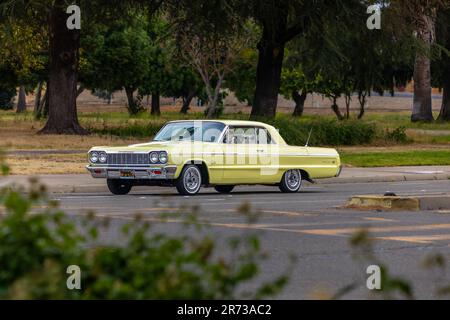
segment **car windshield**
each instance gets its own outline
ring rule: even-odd
[[[187,121],[183,122],[175,122],[169,123],[163,127],[155,137],[153,141],[194,141],[213,142],[217,142],[221,135],[225,127],[224,123],[219,122],[203,121]]]

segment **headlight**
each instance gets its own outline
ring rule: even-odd
[[[156,152],[151,152],[150,155],[150,162],[153,163],[157,163],[159,159],[159,154]]]
[[[99,159],[99,155],[98,152],[92,152],[90,155],[90,161],[93,163],[97,163]]]
[[[107,154],[105,152],[102,152],[100,153],[99,154],[98,160],[101,162],[99,163],[106,163],[107,161]]]
[[[164,164],[167,163],[168,159],[168,155],[167,152],[163,151],[164,152],[160,152],[159,157],[159,159],[160,163]]]

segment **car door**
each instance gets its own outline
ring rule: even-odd
[[[259,183],[266,184],[270,184],[275,183],[279,181],[278,177],[280,168],[280,150],[279,146],[272,138],[268,130],[262,127],[258,127],[256,130],[257,136],[257,148],[256,148],[258,155],[258,164],[260,168]]]
[[[224,155],[223,178],[224,183],[231,184],[251,184],[260,183],[260,166],[258,153],[263,151],[258,151],[256,127],[250,126],[230,126],[224,138]]]

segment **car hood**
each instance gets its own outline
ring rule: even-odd
[[[142,152],[161,151],[165,151],[176,148],[182,148],[188,145],[194,145],[199,144],[198,142],[184,141],[186,142],[180,141],[163,141],[165,142],[157,141],[147,143],[135,144],[127,146],[111,147],[103,146],[99,146],[93,147],[90,151],[96,150],[97,151],[103,151],[111,153],[118,152]]]

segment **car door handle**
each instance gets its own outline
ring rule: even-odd
[[[257,152],[261,152],[261,153],[265,151],[264,149],[258,149]]]

